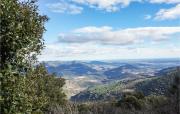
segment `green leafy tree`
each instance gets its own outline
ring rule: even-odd
[[[9,64],[12,65],[12,69],[17,69],[18,71],[22,71],[22,72],[26,70],[26,68],[31,67],[31,63],[35,61],[36,59],[36,55],[40,53],[40,52],[43,47],[43,41],[42,37],[44,30],[45,32],[44,24],[47,20],[47,17],[38,13],[38,8],[35,4],[34,1],[22,2],[18,2],[18,0],[1,0],[0,3],[1,6],[0,11],[0,24],[1,28],[0,35],[0,45],[1,51],[0,55],[1,63],[1,69],[6,69]]]
[[[26,81],[27,87],[26,92],[29,96],[28,97],[30,103],[31,101],[32,105],[32,111],[35,112],[40,112],[49,111],[48,109],[57,105],[64,105],[66,102],[65,96],[66,96],[63,92],[62,88],[65,83],[65,80],[62,78],[58,78],[53,74],[48,74],[47,70],[46,69],[43,65],[39,65],[34,69],[30,70],[27,74],[27,83]]]
[[[45,30],[44,23],[48,20],[46,16],[38,14],[38,8],[34,0],[29,0],[25,2],[21,2],[18,0],[0,0],[0,76],[1,84],[0,82],[1,89],[0,93],[1,113],[4,114],[30,113],[32,113],[34,106],[36,100],[37,102],[38,108],[42,107],[46,104],[47,100],[45,93],[40,93],[44,88],[44,82],[38,79],[38,86],[35,86],[33,91],[39,91],[40,94],[34,102],[30,99],[32,96],[27,91],[27,87],[28,83],[32,83],[31,80],[28,80],[27,75],[32,68],[33,64],[37,61],[36,57],[40,52],[43,48],[44,43],[42,37],[43,33]],[[41,78],[40,76],[35,78]],[[45,74],[40,74],[43,75]],[[37,76],[39,75],[34,75]]]

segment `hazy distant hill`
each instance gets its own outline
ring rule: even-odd
[[[106,78],[113,79],[120,79],[130,76],[134,75],[132,74],[134,70],[138,70],[138,68],[134,66],[129,64],[126,64],[119,67],[115,68],[114,68],[104,72],[104,76],[105,75],[108,77]]]
[[[92,75],[96,75],[94,76],[100,75],[102,76],[103,75],[110,79],[113,78],[125,78],[121,76],[123,76],[127,77],[131,75],[128,74],[135,75],[139,74],[142,75],[155,75],[153,74],[158,72],[157,71],[168,67],[172,67],[180,65],[179,59],[164,59],[162,60],[157,59],[153,60],[134,60],[124,61],[126,60],[120,61],[50,61],[44,62],[50,74],[51,73],[56,73],[56,74],[61,76],[70,75],[78,76],[81,75],[87,75],[85,76]]]
[[[141,91],[146,95],[154,94],[158,95],[162,95],[167,94],[168,90],[173,79],[174,78],[173,75],[170,74],[177,71],[177,67],[169,68],[163,69],[169,72],[160,77],[151,77],[139,79],[130,80],[118,81],[113,82],[113,83],[96,86],[89,88],[86,90],[72,97],[71,96],[71,100],[76,101],[86,101],[103,100],[107,100],[111,99],[116,98],[116,99],[121,98],[122,93],[126,92]],[[159,72],[160,73],[162,70],[159,71]]]
[[[157,76],[161,76],[168,75],[168,74],[177,70],[177,67],[169,67],[161,70],[154,74]]]
[[[92,74],[96,74],[97,70],[94,69],[90,67],[83,63],[75,62],[70,62],[72,63],[64,64],[60,64],[56,66],[51,66],[47,64],[47,68],[49,73],[55,73],[61,76],[68,75],[77,75],[75,76],[83,75]]]
[[[99,61],[91,61],[87,63],[90,63],[88,64],[99,65],[108,65],[113,63]]]
[[[111,84],[112,86],[111,90],[115,90],[117,89],[112,89],[115,85],[118,89],[119,87],[115,84],[120,81],[123,82],[123,88],[125,84],[126,85],[124,82],[131,81],[134,83],[140,79],[141,81],[144,79],[156,76],[162,76],[165,72],[169,72],[168,70],[172,67],[180,65],[180,63],[178,59],[169,59],[161,60],[158,59],[154,60],[130,60],[124,61],[126,60],[120,61],[69,61],[50,61],[44,62],[49,73],[55,73],[59,76],[61,76],[69,81],[67,83],[65,88],[68,93],[69,97],[89,88],[91,88],[95,85],[100,86],[97,90],[101,90],[101,85],[104,86],[104,84],[106,85],[103,90],[108,90],[108,84]],[[112,96],[118,95],[112,92],[110,92],[114,94]],[[171,67],[167,69],[166,70],[167,67]],[[120,86],[122,85],[121,83]]]

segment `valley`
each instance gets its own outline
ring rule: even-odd
[[[141,88],[140,84],[153,80],[157,78],[165,75],[169,72],[174,70],[177,66],[180,66],[180,59],[154,59],[152,60],[128,60],[106,61],[52,61],[44,62],[45,65],[49,73],[55,73],[58,77],[62,77],[66,79],[66,83],[64,87],[64,90],[66,94],[68,99],[73,100],[87,101],[88,100],[106,100],[111,99],[118,96],[119,94],[121,97],[121,93],[130,91],[134,91]],[[149,92],[145,93],[146,94]]]

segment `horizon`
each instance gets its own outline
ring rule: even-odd
[[[97,0],[52,0],[39,0],[37,3],[39,7],[39,12],[42,14],[46,14],[50,19],[46,24],[46,31],[43,37],[45,41],[45,47],[42,52],[38,57],[39,61],[47,61],[58,60],[62,61],[83,60],[99,60],[130,59],[142,59],[165,58],[180,58],[180,1],[176,0],[171,1],[167,0],[116,0],[112,1],[104,0],[103,1]]]

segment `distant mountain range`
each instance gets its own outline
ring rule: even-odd
[[[104,75],[108,77],[109,78],[117,78],[127,73],[128,74],[150,74],[154,73],[153,75],[158,71],[165,68],[172,67],[180,65],[180,59],[168,59],[167,62],[165,58],[165,60],[154,59],[156,60],[151,60],[125,61],[50,61],[44,62],[47,68],[49,73],[55,73],[59,76],[74,75],[74,76],[85,75]]]
[[[68,84],[67,82],[65,86],[65,91],[69,93],[68,98],[77,94],[87,89],[87,91],[90,87],[92,90],[94,86],[101,86],[99,87],[106,85],[105,88],[108,88],[109,84],[112,86],[111,90],[115,90],[113,88],[114,86],[114,82],[118,81],[123,82],[121,85],[123,87],[133,83],[156,77],[163,76],[168,72],[173,70],[175,66],[180,66],[180,59],[156,59],[154,60],[139,60],[107,61],[51,61],[43,62],[45,65],[49,73],[54,73],[58,76],[60,76],[66,79],[67,79]],[[140,85],[136,87],[140,89]],[[115,88],[119,88],[118,86]],[[133,87],[135,86],[134,84]],[[106,90],[105,93],[107,92]]]

